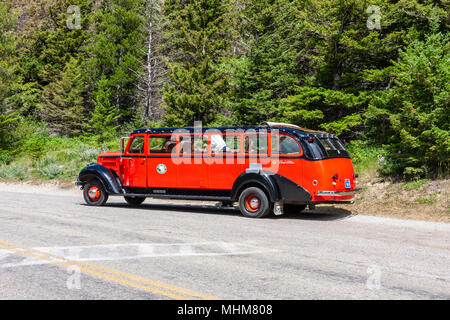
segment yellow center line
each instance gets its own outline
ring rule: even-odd
[[[199,293],[160,282],[112,269],[80,261],[70,259],[45,252],[32,248],[2,240],[0,238],[0,242],[8,246],[17,247],[29,251],[35,252],[45,257],[35,255],[28,252],[21,251],[8,247],[0,246],[8,250],[12,250],[18,253],[25,255],[32,256],[39,259],[66,266],[81,266],[79,270],[125,284],[139,288],[148,291],[152,291],[176,299],[187,299],[177,294],[188,295],[186,296],[195,297],[208,300],[217,299],[216,298]],[[138,283],[125,280],[106,274],[105,272],[125,278],[158,287],[160,288],[152,288]],[[175,292],[175,294],[165,291],[159,289],[164,289]],[[64,260],[70,263],[67,263],[55,260],[54,259]],[[95,269],[103,272],[103,273],[95,271]]]

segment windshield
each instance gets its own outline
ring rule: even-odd
[[[313,142],[308,142],[307,140],[303,140],[303,144],[309,152],[305,152],[306,156],[309,158],[317,160],[319,159],[334,158],[350,158],[349,154],[344,145],[338,138],[334,137],[324,137],[318,135]]]

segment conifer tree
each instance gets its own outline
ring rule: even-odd
[[[164,7],[167,23],[165,30],[167,57],[170,81],[164,89],[163,93],[166,113],[164,117],[168,125],[177,126],[192,125],[195,120],[200,120],[204,123],[211,123],[225,107],[223,98],[227,88],[227,74],[219,68],[223,57],[229,55],[230,41],[227,32],[229,28],[227,21],[227,14],[229,7],[228,1],[218,0],[167,0]]]
[[[85,66],[87,73],[90,91],[97,91],[99,80],[102,79],[102,86],[106,86],[110,94],[110,103],[118,110],[121,117],[121,122],[129,121],[137,111],[139,100],[137,94],[137,88],[141,65],[145,55],[145,47],[142,41],[141,33],[144,20],[140,13],[145,5],[145,0],[102,0],[90,19],[91,27],[91,37],[85,49],[88,55]]]
[[[98,88],[93,95],[93,101],[95,108],[91,115],[91,119],[86,127],[86,131],[96,134],[102,140],[113,137],[116,135],[118,127],[117,122],[120,116],[118,111],[115,106],[111,104],[112,89],[110,88],[110,84],[105,75],[97,83]]]
[[[72,136],[80,134],[87,118],[87,110],[83,100],[86,93],[86,86],[83,80],[83,71],[77,58],[72,58],[65,66],[61,74],[52,82],[44,88],[43,95],[43,101],[41,113],[42,117],[46,119],[53,129],[62,134],[66,134]]]

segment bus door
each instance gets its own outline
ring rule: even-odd
[[[122,157],[124,172],[124,179],[123,184],[125,187],[142,188],[147,188],[147,180],[146,151],[146,135],[134,135],[128,144],[128,149]]]
[[[268,156],[268,136],[267,132],[259,132],[248,130],[244,137],[244,152],[246,159],[246,168],[262,169],[265,170],[272,171],[271,168],[272,164]]]
[[[209,133],[210,144],[210,148],[207,159],[205,159],[208,168],[210,184],[209,189],[231,190],[236,179],[245,171],[248,166],[243,151],[243,134],[235,133],[228,133],[224,134],[218,131],[218,133]]]
[[[207,153],[208,143],[207,136],[199,133],[200,134],[185,134],[178,136],[178,146],[177,150],[178,156],[176,159],[178,176],[178,188],[185,189],[206,189],[208,182],[207,166],[203,160],[204,155]]]
[[[272,171],[293,181],[299,185],[302,185],[303,163],[301,157],[303,153],[299,143],[296,139],[289,135],[281,133],[277,134],[271,134],[271,152],[270,156],[272,167]]]
[[[156,189],[160,189],[177,188],[177,164],[172,161],[172,156],[176,156],[176,137],[174,136],[162,134],[149,135],[149,153],[147,169],[147,183],[149,188]],[[158,190],[153,190],[153,192],[158,192]],[[163,194],[166,192],[162,191],[160,192]]]

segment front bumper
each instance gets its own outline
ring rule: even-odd
[[[82,181],[81,181],[77,179],[77,181],[75,183],[76,186],[85,187],[83,186],[87,183]]]

